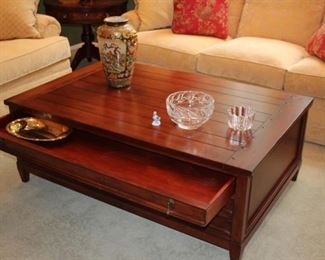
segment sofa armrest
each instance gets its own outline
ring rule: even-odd
[[[61,26],[60,24],[54,17],[42,14],[36,14],[36,28],[40,33],[41,37],[44,38],[61,35],[60,34],[61,32]]]
[[[136,11],[135,10],[131,10],[127,12],[122,15],[123,16],[127,18],[128,18],[129,22],[134,28],[137,32],[138,31],[140,26],[140,22],[141,22],[139,17]]]

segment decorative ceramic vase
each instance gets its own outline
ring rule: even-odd
[[[131,82],[134,67],[135,57],[137,46],[137,36],[136,32],[130,24],[128,24],[128,19],[120,16],[112,16],[104,19],[104,24],[98,27],[97,32],[97,37],[100,56],[103,66],[105,75],[109,86],[115,88],[121,88],[129,86]]]

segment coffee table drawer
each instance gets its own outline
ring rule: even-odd
[[[50,171],[88,185],[134,202],[166,214],[200,226],[206,226],[229,200],[234,192],[234,178],[202,167],[196,166],[160,155],[83,132],[75,130],[67,139],[61,141],[48,143],[40,142],[32,142],[20,139],[7,133],[4,126],[14,118],[8,116],[0,119],[0,149],[17,156],[18,159],[26,161]]]

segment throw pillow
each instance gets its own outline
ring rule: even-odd
[[[36,13],[39,1],[40,0],[0,0],[0,40],[3,40],[19,38],[40,38],[40,34],[35,27],[36,21]]]
[[[227,38],[228,34],[228,0],[174,0],[174,15],[172,25],[172,31],[175,33],[214,36],[223,39]]]
[[[140,20],[140,24],[139,31],[143,31],[156,29],[170,27],[172,23],[173,9],[173,0],[135,0],[135,9],[137,13]]]
[[[325,24],[323,24],[312,36],[310,40],[307,45],[306,50],[312,55],[314,55],[322,59],[323,60],[325,60]]]

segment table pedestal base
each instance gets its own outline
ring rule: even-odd
[[[91,25],[89,24],[84,24],[83,27],[83,31],[81,37],[82,40],[84,44],[83,44],[81,48],[78,49],[73,60],[71,64],[72,69],[75,70],[78,66],[81,61],[86,58],[88,62],[91,62],[93,58],[99,60],[100,60],[99,51],[97,47],[92,43],[94,40],[94,36]]]

